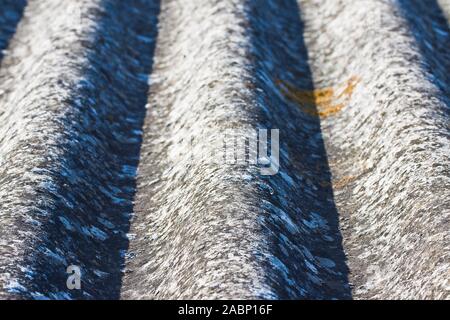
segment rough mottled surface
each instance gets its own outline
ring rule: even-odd
[[[63,2],[55,0],[30,1],[3,62],[0,77],[0,203],[0,297],[48,298],[118,298],[121,279],[121,268],[128,244],[126,236],[134,191],[134,177],[139,151],[144,106],[152,57],[152,50],[158,6],[148,1],[127,1],[128,5],[121,1],[91,1]],[[83,291],[69,291],[66,286],[66,267],[73,264],[81,266],[83,274]],[[148,16],[142,17],[141,11],[149,12]]]
[[[350,294],[336,213],[329,184],[320,185],[330,179],[318,118],[301,113],[297,107],[282,96],[275,83],[282,78],[302,86],[312,87],[296,2],[289,1],[205,1],[192,2],[166,1],[162,7],[161,22],[146,124],[138,177],[138,191],[131,233],[136,234],[130,248],[133,254],[124,278],[123,298],[349,298]],[[218,139],[228,128],[243,129],[249,128],[280,128],[280,172],[272,176],[262,176],[258,167],[214,164],[209,157],[195,154],[195,162],[191,161],[189,144],[183,142],[187,137],[195,136],[194,151],[212,148],[207,138]],[[292,126],[286,126],[284,119],[290,119]]]
[[[449,102],[450,38],[447,0],[295,0],[138,0],[34,0],[24,1],[0,0],[0,263],[0,299],[217,299],[246,298],[277,299],[422,298],[448,299],[450,189]],[[248,134],[251,129],[279,129],[279,162],[279,171],[272,175],[262,175],[262,163],[240,165],[210,158],[229,129]],[[69,290],[66,285],[68,265],[81,266],[82,290]]]
[[[323,119],[321,123],[333,175],[334,192],[341,222],[354,296],[360,298],[448,298],[449,260],[449,210],[450,206],[449,151],[449,106],[450,34],[445,20],[438,17],[437,5],[420,1],[318,1],[304,1],[303,12],[311,64],[316,86],[335,86],[353,74],[361,78],[347,107],[332,117]]]

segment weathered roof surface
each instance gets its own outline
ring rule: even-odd
[[[0,299],[100,299],[104,298],[143,299],[261,298],[266,299],[381,299],[448,299],[449,262],[450,164],[449,116],[450,60],[449,0],[387,0],[191,0],[90,0],[70,1],[48,0],[0,0],[0,191]],[[242,135],[260,129],[279,129],[279,169],[264,175],[260,163],[237,164],[211,160],[216,144],[230,128]],[[66,269],[73,264],[81,269],[81,290],[68,290]]]

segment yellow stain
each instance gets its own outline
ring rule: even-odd
[[[344,187],[350,183],[354,181],[359,177],[356,176],[345,176],[335,182],[334,184],[334,188],[336,189],[340,189]]]
[[[330,87],[311,90],[300,89],[296,88],[291,84],[282,80],[276,80],[276,84],[280,87],[283,94],[289,99],[297,103],[302,111],[312,116],[326,117],[337,113],[343,109],[348,103],[358,82],[361,80],[353,75],[343,86],[337,86],[337,88]]]

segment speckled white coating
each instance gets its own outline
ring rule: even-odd
[[[0,209],[0,299],[366,299],[449,299],[449,215],[450,211],[449,78],[450,62],[448,0],[288,0],[56,0],[0,0]],[[261,174],[260,165],[238,165],[213,161],[210,155],[227,130],[280,129],[279,172],[271,176]],[[66,285],[68,265],[79,265],[82,273],[81,290],[69,290]],[[324,103],[323,95],[335,96],[351,78],[358,79],[345,95]],[[324,105],[332,112],[318,113]]]
[[[450,142],[449,137],[449,98],[450,36],[448,26],[433,6],[433,2],[408,1],[301,1],[306,28],[305,36],[307,40],[311,65],[316,86],[335,86],[352,75],[360,77],[362,82],[356,87],[349,105],[335,116],[323,119],[321,123],[333,176],[334,192],[340,215],[354,298],[418,299],[423,298],[448,299],[449,259]],[[347,178],[348,183],[338,183]]]
[[[152,1],[128,1],[130,7],[119,1],[75,1],[37,0],[28,2],[22,19],[3,59],[0,74],[0,298],[64,299],[69,298],[117,298],[120,287],[121,269],[128,241],[126,237],[132,205],[135,170],[138,156],[145,98],[148,87],[147,78],[151,66],[153,38],[157,9]],[[79,265],[82,271],[82,290],[68,290],[66,268],[70,265]],[[140,9],[149,12],[149,17],[140,17]]]
[[[296,3],[291,1],[206,1],[164,1],[162,8],[154,71],[151,76],[151,89],[139,170],[135,214],[130,231],[137,236],[129,243],[132,256],[127,262],[122,293],[122,298],[222,298],[350,298],[350,290],[346,278],[347,272],[330,188],[321,186],[329,177],[318,119],[304,114],[280,93],[275,81],[281,78],[305,87],[312,87],[301,34],[302,28]],[[262,176],[256,166],[217,165],[208,158],[195,157],[196,161],[191,162],[189,146],[182,140],[193,135],[204,149],[213,148],[209,143],[230,128],[250,128],[280,128],[280,173],[273,176]]]

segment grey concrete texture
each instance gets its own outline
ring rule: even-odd
[[[449,138],[450,36],[447,0],[213,0],[76,0],[0,0],[0,253],[0,299],[449,299],[450,142]],[[211,160],[217,143],[229,129],[244,133],[259,129],[279,129],[279,156],[275,173],[262,175],[261,163],[238,164]],[[81,290],[67,288],[68,266],[78,266],[81,271]]]

